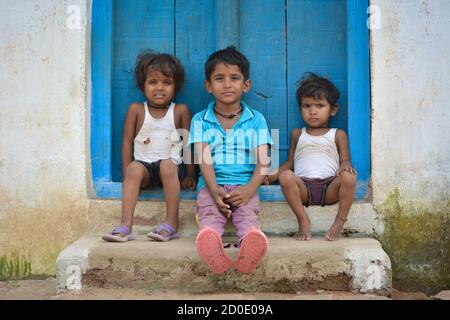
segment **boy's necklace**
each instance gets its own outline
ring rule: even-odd
[[[243,108],[241,107],[237,112],[229,114],[230,115],[223,114],[217,111],[215,107],[214,109],[214,112],[221,116],[225,118],[231,119],[237,116],[242,112]]]

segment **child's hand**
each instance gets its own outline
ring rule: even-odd
[[[196,186],[196,181],[193,177],[187,176],[182,180],[181,184],[181,188],[184,189],[190,189],[195,190]]]
[[[231,196],[224,191],[224,190],[219,188],[217,191],[212,193],[212,196],[217,206],[223,215],[224,215],[228,218],[230,218],[232,213],[231,208],[229,204],[225,202]]]
[[[247,187],[239,187],[235,189],[230,193],[230,197],[228,199],[224,200],[233,207],[240,207],[248,203],[253,196],[255,194]]]
[[[355,169],[349,163],[345,163],[341,165],[337,172],[336,176],[338,176],[344,171],[346,171],[353,174],[357,175],[357,173]]]

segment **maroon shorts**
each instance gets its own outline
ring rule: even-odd
[[[300,177],[304,183],[308,191],[308,202],[304,205],[307,207],[311,205],[318,205],[325,206],[325,201],[326,191],[328,187],[336,177],[335,176],[324,179],[311,179],[303,177]]]

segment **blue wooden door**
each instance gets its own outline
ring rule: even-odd
[[[279,129],[279,140],[280,162],[286,161],[289,142],[289,133],[295,127],[303,125],[295,98],[296,83],[304,72],[310,71],[320,73],[335,81],[342,94],[340,111],[331,124],[346,130],[347,116],[346,108],[347,58],[346,35],[346,0],[242,0],[238,1],[188,0],[115,0],[113,6],[112,127],[113,137],[112,165],[113,181],[121,181],[121,140],[124,119],[129,102],[145,99],[134,84],[133,69],[137,53],[148,48],[177,55],[185,67],[187,76],[186,84],[175,100],[186,103],[193,112],[201,111],[212,98],[203,88],[204,73],[203,67],[208,55],[215,51],[219,42],[225,45],[234,44],[247,56],[251,64],[252,91],[244,97],[246,101],[264,114],[271,129]],[[224,18],[220,23],[228,25],[229,29],[218,28],[218,20]],[[232,38],[228,33],[238,33]]]

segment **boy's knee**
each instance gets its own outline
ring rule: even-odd
[[[280,185],[282,185],[282,186],[290,183],[293,182],[295,177],[293,171],[289,170],[285,170],[287,171],[284,171],[280,174],[279,179]]]
[[[166,177],[174,175],[178,174],[177,173],[177,166],[172,160],[168,159],[166,160],[161,161],[160,166],[160,173],[161,177]]]
[[[341,180],[341,185],[343,185],[348,187],[352,187],[356,186],[356,175],[352,173],[346,171],[342,171],[344,172],[341,172],[340,176],[339,176]]]

